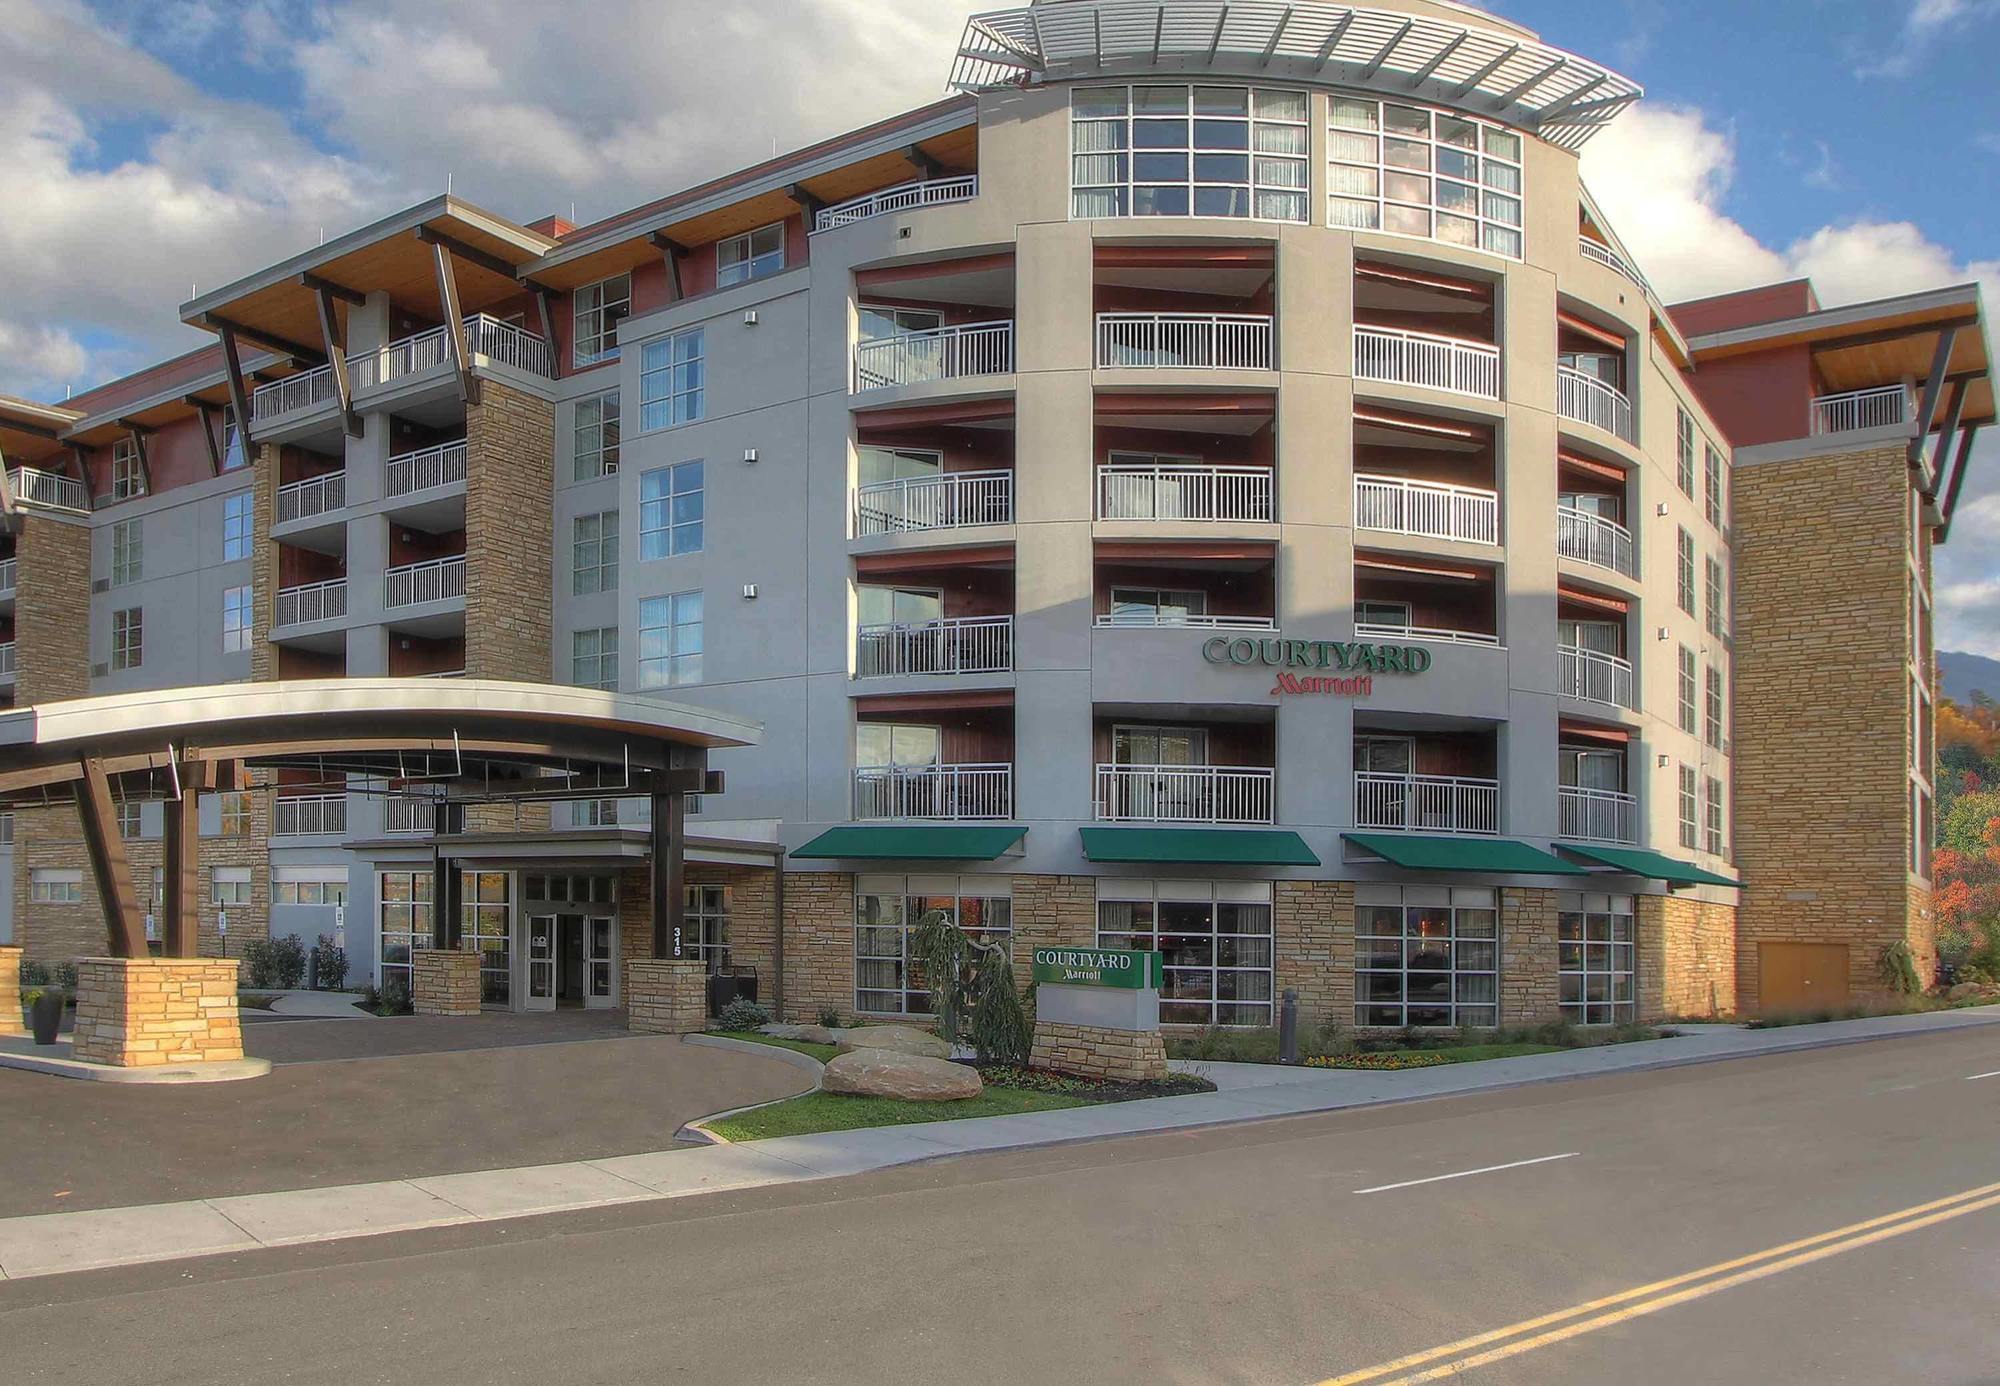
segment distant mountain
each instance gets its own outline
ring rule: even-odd
[[[1996,701],[2000,701],[2000,661],[1964,652],[1940,652],[1937,657],[1940,689],[1943,695],[1961,704],[1970,702],[1974,693],[1979,692]]]

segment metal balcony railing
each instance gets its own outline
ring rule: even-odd
[[[1587,236],[1579,236],[1579,249],[1584,257],[1608,267],[1642,288],[1648,287],[1642,275],[1613,250]]]
[[[1189,464],[1139,464],[1117,463],[1098,467],[1098,518],[1102,520],[1149,520],[1211,522],[1271,522],[1274,518],[1274,477],[1268,467]]]
[[[465,597],[466,559],[461,555],[386,569],[384,576],[384,606],[390,609]]]
[[[858,537],[979,525],[1013,523],[1013,472],[1006,470],[984,470],[889,480],[857,487],[855,502],[855,532]]]
[[[259,387],[252,393],[251,406],[253,421],[262,422],[315,406],[338,397],[338,388],[331,363]]]
[[[1492,634],[1450,629],[1380,623],[1357,622],[1355,627],[1357,640],[1410,640],[1478,645],[1496,647],[1500,644],[1499,636]]]
[[[1355,822],[1360,828],[1490,835],[1499,833],[1499,785],[1498,780],[1370,771],[1355,772]]]
[[[885,214],[966,200],[978,196],[978,175],[963,175],[946,178],[911,182],[822,209],[815,215],[814,234]]]
[[[1622,391],[1595,377],[1567,366],[1558,365],[1557,413],[1563,418],[1590,425],[1610,433],[1628,443],[1637,443],[1632,409],[1629,399]]]
[[[274,523],[282,524],[307,518],[343,508],[345,504],[345,472],[332,472],[320,476],[282,485],[276,492]]]
[[[1632,794],[1571,786],[1559,786],[1559,836],[1570,839],[1625,844],[1637,843],[1637,799]]]
[[[1490,399],[1500,397],[1500,352],[1495,345],[1462,339],[1357,323],[1354,327],[1354,375],[1358,378],[1418,386]]]
[[[1355,476],[1355,524],[1356,528],[1492,545],[1499,542],[1498,493],[1488,490],[1383,476],[1359,475]]]
[[[347,799],[341,794],[284,796],[275,800],[272,831],[274,836],[343,835],[347,826]]]
[[[1903,384],[1819,396],[1811,402],[1810,435],[1815,436],[1909,424],[1915,417],[1915,401],[1912,391]]]
[[[347,614],[347,584],[344,578],[282,589],[276,594],[273,625],[277,628],[342,617]]]
[[[865,625],[858,627],[856,642],[856,677],[1009,672],[1013,667],[1013,616],[1003,616],[943,619],[929,622]]]
[[[1011,321],[995,321],[908,332],[860,341],[854,347],[854,391],[858,391],[1012,372],[1014,325]]]
[[[434,831],[436,802],[428,798],[405,796],[387,797],[383,802],[383,829],[385,833],[397,835],[429,835]]]
[[[1277,630],[1276,618],[1271,616],[1195,613],[1186,613],[1154,609],[1101,612],[1094,619],[1097,628],[1182,628],[1259,631]]]
[[[1012,765],[995,763],[924,766],[863,767],[856,770],[854,812],[856,819],[998,819],[1012,816]]]
[[[16,502],[77,511],[87,511],[91,508],[85,484],[77,479],[35,468],[21,467],[9,470],[9,479]]]
[[[1097,317],[1097,367],[1102,368],[1172,368],[1269,370],[1274,368],[1274,319],[1269,315],[1238,315],[1175,313],[1100,313]]]
[[[1591,513],[1564,506],[1558,506],[1557,549],[1560,557],[1611,570],[1628,577],[1637,577],[1637,549],[1631,532],[1622,525]]]
[[[371,349],[352,352],[347,356],[351,389],[358,391],[441,366],[451,359],[448,329],[441,325]],[[548,379],[551,374],[547,345],[542,338],[520,327],[478,312],[463,319],[470,356]],[[331,364],[259,387],[251,397],[252,416],[259,421],[276,418],[338,397]]]
[[[1096,815],[1099,820],[1210,823],[1273,823],[1275,772],[1272,768],[1165,765],[1099,764],[1096,773]]]
[[[385,470],[385,496],[392,499],[465,481],[467,477],[468,444],[461,439],[388,459]]]
[[[1562,696],[1637,710],[1635,670],[1629,661],[1613,655],[1570,645],[1559,645]]]

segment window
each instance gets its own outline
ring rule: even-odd
[[[910,937],[928,914],[941,910],[976,944],[1007,947],[1011,933],[1011,879],[1007,877],[957,876],[863,876],[856,878],[855,1010],[875,1014],[926,1014],[931,1011],[930,982],[923,975]]]
[[[398,979],[409,996],[412,986],[412,949],[430,947],[433,939],[433,874],[429,871],[383,871],[378,878],[378,986]],[[279,903],[283,903],[284,882],[273,885]]]
[[[129,436],[113,442],[110,499],[115,501],[128,499],[144,495],[146,490],[139,440]]]
[[[1188,624],[1190,619],[1206,615],[1207,594],[1201,591],[1140,588],[1118,586],[1112,589],[1108,623],[1114,625],[1171,626]]]
[[[247,867],[227,867],[219,866],[211,869],[211,887],[213,903],[219,907],[246,906],[250,904],[252,884],[251,869]]]
[[[1677,533],[1677,601],[1681,610],[1691,617],[1696,613],[1695,547],[1692,535],[1682,526]]]
[[[574,296],[574,363],[579,367],[617,358],[619,352],[615,328],[631,311],[630,274],[621,274],[578,289]]]
[[[1685,495],[1692,498],[1694,494],[1695,464],[1695,440],[1693,419],[1684,407],[1677,410],[1676,442],[1677,484]]]
[[[1489,888],[1402,886],[1365,883],[1356,886],[1356,1025],[1372,1027],[1495,1026],[1499,1020],[1497,892]]]
[[[617,690],[619,675],[618,646],[618,628],[614,626],[573,632],[572,641],[572,682],[575,686],[613,691]]]
[[[1709,524],[1718,529],[1723,528],[1725,520],[1723,471],[1724,461],[1720,452],[1712,445],[1707,445],[1705,451],[1705,514]]]
[[[1697,774],[1695,768],[1682,762],[1678,767],[1678,802],[1679,842],[1683,848],[1692,851],[1698,848]]]
[[[223,502],[223,524],[222,557],[224,561],[242,560],[251,557],[254,526],[252,492],[245,491],[226,497]]]
[[[0,812],[0,845],[12,845],[15,840],[15,814],[11,811]]]
[[[1162,952],[1165,968],[1160,997],[1161,1022],[1207,1025],[1268,1026],[1274,1022],[1274,957],[1271,886],[1266,881],[1099,880],[1096,942],[1101,947]]]
[[[699,590],[642,600],[640,604],[640,647],[639,685],[643,688],[699,683],[703,676],[703,595]]]
[[[510,950],[511,920],[510,874],[504,871],[461,872],[462,915],[469,946],[479,954],[479,977],[482,1004],[504,1006],[510,1002],[511,963]]]
[[[857,624],[863,627],[891,625],[905,626],[920,625],[940,620],[944,615],[942,589],[867,584],[856,587]]]
[[[142,521],[135,519],[113,523],[111,539],[112,552],[110,581],[113,586],[121,586],[140,580],[143,574],[143,534]]]
[[[1354,617],[1357,628],[1367,626],[1407,629],[1412,625],[1413,611],[1411,603],[1368,599],[1357,599],[1354,603]]]
[[[573,423],[573,479],[583,481],[617,473],[619,464],[620,436],[619,392],[611,391],[600,395],[579,400],[574,404]]]
[[[1072,99],[1072,215],[1078,218],[1137,216],[1188,216],[1268,219],[1303,223],[1308,220],[1309,99],[1304,92],[1258,88],[1144,85],[1076,89]]]
[[[348,874],[345,867],[323,867],[274,868],[272,889],[274,904],[321,906],[343,905],[347,902]],[[418,874],[425,883],[422,900],[429,901],[432,873],[426,870]],[[423,930],[424,946],[429,946],[430,927],[427,920]]]
[[[648,431],[683,425],[704,418],[705,357],[703,328],[693,328],[646,342],[642,348],[640,380],[641,394],[641,430]]]
[[[892,448],[864,445],[857,449],[857,483],[864,487],[905,480],[934,480],[942,474],[942,454],[939,450]]]
[[[1634,897],[1563,891],[1559,899],[1558,942],[1560,1004],[1566,1021],[1580,1025],[1604,1025],[1633,1022],[1637,1017],[1634,978],[1636,925]]]
[[[225,837],[246,837],[252,834],[252,819],[250,797],[247,792],[225,792],[217,795],[218,811],[218,824],[217,835]]]
[[[939,764],[942,730],[936,725],[901,723],[864,722],[856,725],[856,764],[858,768],[922,768]]]
[[[716,287],[721,288],[778,273],[785,267],[785,228],[781,222],[718,242],[716,246]]]
[[[641,477],[641,560],[651,560],[676,555],[700,552],[703,548],[705,507],[704,462],[696,460],[648,470]]]
[[[1328,225],[1338,228],[1379,230],[1485,250],[1518,259],[1523,253],[1522,144],[1518,134],[1455,114],[1357,97],[1330,97]]]
[[[129,608],[112,612],[112,654],[111,665],[114,670],[126,670],[140,667],[143,661],[143,608]]]
[[[1709,746],[1718,750],[1722,748],[1724,737],[1724,686],[1722,670],[1711,664],[1706,671],[1706,689],[1704,719],[1704,738]]]
[[[594,513],[573,517],[572,569],[573,593],[579,596],[617,590],[619,540],[617,510]]]
[[[224,405],[224,436],[222,468],[224,472],[240,469],[249,462],[242,433],[237,423],[233,406]]]
[[[1710,556],[1705,558],[1704,602],[1706,627],[1709,633],[1718,638],[1724,635],[1726,624],[1724,616],[1724,592],[1723,565],[1717,558]]]
[[[141,837],[143,829],[143,805],[136,802],[121,802],[116,805],[116,821],[120,837],[126,840],[135,840]]]
[[[1726,855],[1726,843],[1724,829],[1723,785],[1721,779],[1711,776],[1704,779],[1704,801],[1705,849],[1709,854],[1720,857]]]
[[[249,651],[252,643],[252,586],[245,585],[225,589],[223,595],[223,649],[225,653]]]
[[[730,970],[729,919],[726,888],[720,885],[688,885],[685,894],[685,922],[687,942],[692,943],[695,956],[703,960],[710,975],[726,973]]]
[[[1682,644],[1679,648],[1678,676],[1679,727],[1683,732],[1694,735],[1699,733],[1698,710],[1697,660],[1693,649]]]
[[[31,871],[30,898],[37,903],[74,904],[83,902],[81,871],[75,869],[35,868]]]

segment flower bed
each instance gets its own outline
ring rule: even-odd
[[[1316,1057],[1305,1060],[1305,1066],[1326,1069],[1377,1071],[1393,1071],[1446,1065],[1454,1061],[1435,1051],[1402,1052],[1396,1051],[1380,1051]]]

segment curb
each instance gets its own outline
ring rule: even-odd
[[[681,1037],[686,1043],[763,1056],[775,1055],[788,1063],[811,1073],[813,1080],[811,1087],[785,1097],[708,1114],[686,1123],[674,1134],[676,1139],[718,1145],[733,1145],[737,1144],[707,1129],[707,1123],[772,1106],[819,1090],[825,1065],[810,1055],[781,1045],[760,1043],[696,1031]]]

